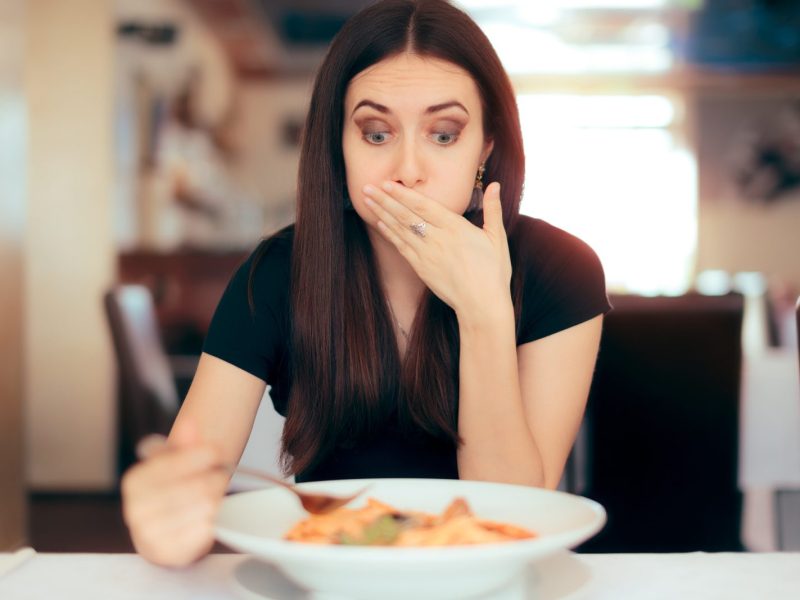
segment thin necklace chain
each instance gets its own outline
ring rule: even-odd
[[[408,342],[409,339],[409,334],[402,326],[393,309],[392,303],[387,296],[387,301],[392,317],[397,325],[401,333]]]

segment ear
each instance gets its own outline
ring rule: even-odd
[[[485,163],[488,159],[493,149],[494,145],[494,140],[490,139],[485,142],[483,152],[482,150],[480,162],[481,164]]]

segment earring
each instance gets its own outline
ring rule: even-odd
[[[485,169],[485,162],[479,166],[476,177],[474,187],[483,190],[482,180]]]
[[[485,169],[485,165],[481,164],[478,169],[473,189],[470,203],[466,211],[466,213],[476,212],[482,209],[483,199],[483,190],[482,179]]]

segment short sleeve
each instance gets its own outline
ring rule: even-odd
[[[525,269],[521,318],[518,332],[517,345],[543,338],[581,323],[611,310],[606,290],[604,270],[598,256],[590,246],[575,236],[544,221],[525,217],[526,221],[520,224],[517,241],[521,267]]]
[[[289,253],[276,240],[265,240],[236,271],[227,286],[216,309],[203,347],[203,351],[242,369],[270,384],[274,383],[275,370],[285,352],[286,329],[288,305]],[[248,287],[252,271],[253,306],[249,301]]]

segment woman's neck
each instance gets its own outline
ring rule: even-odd
[[[384,288],[392,304],[407,306],[411,305],[415,306],[426,286],[408,262],[397,250],[394,245],[389,242],[378,233],[368,227],[368,233]]]

